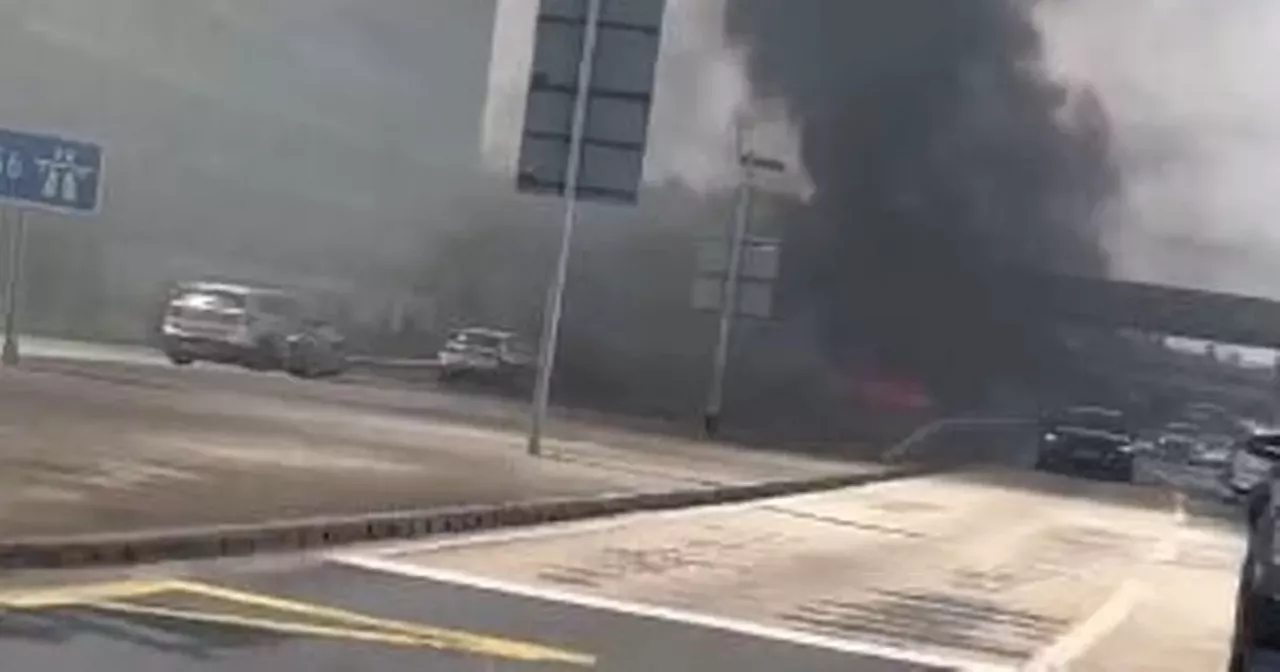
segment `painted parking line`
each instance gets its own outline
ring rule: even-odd
[[[32,611],[76,607],[117,615],[139,616],[280,634],[449,651],[492,659],[536,663],[555,663],[592,668],[597,660],[592,654],[485,634],[378,617],[338,608],[187,580],[142,580],[0,591],[0,609]]]

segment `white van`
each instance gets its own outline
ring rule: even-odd
[[[303,311],[297,297],[283,290],[224,283],[198,282],[182,285],[170,295],[161,328],[162,346],[167,357],[175,364],[186,365],[198,360],[235,364],[262,370],[283,368],[287,356],[290,336],[304,329]]]

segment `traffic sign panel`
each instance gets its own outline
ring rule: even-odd
[[[773,314],[773,284],[769,282],[743,279],[739,284],[736,301],[736,315],[770,320]],[[725,279],[721,277],[702,276],[695,278],[691,293],[691,306],[697,311],[718,312],[723,309],[725,298]]]
[[[742,279],[770,281],[776,280],[779,274],[781,262],[781,240],[777,238],[753,237],[744,242],[739,273]],[[697,251],[697,272],[702,275],[711,275],[726,276],[729,269],[730,243],[722,239],[708,239],[699,241]]]
[[[99,210],[103,182],[104,152],[98,144],[47,135],[0,129],[0,200],[20,206],[78,214],[93,214]]]
[[[642,172],[665,0],[601,0],[591,74],[586,91],[586,116],[581,139],[580,164],[576,194],[578,198],[629,203],[636,200]],[[566,195],[567,170],[573,133],[574,104],[579,91],[579,64],[588,27],[587,0],[543,0],[539,12],[522,145],[518,164],[517,187],[522,192]]]

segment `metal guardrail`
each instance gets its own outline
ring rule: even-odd
[[[346,359],[350,366],[369,368],[419,369],[429,370],[439,368],[439,360],[435,358],[392,358],[369,356],[351,356]]]
[[[1033,427],[1036,420],[1025,418],[972,417],[954,417],[936,420],[919,428],[881,454],[881,461],[886,462],[898,461],[908,456],[914,449],[925,441],[944,431],[959,429],[970,429],[990,427]]]

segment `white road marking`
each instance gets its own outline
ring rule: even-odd
[[[917,665],[949,668],[962,672],[1013,672],[1013,667],[950,656],[935,655],[874,643],[830,636],[647,604],[591,596],[558,589],[538,587],[446,570],[434,569],[413,563],[353,554],[338,554],[329,557],[335,563],[364,570],[438,582],[623,614],[678,623],[804,646],[878,658]]]
[[[1135,576],[1123,582],[1095,612],[1075,625],[1053,642],[1039,651],[1023,669],[1027,672],[1055,672],[1069,669],[1072,662],[1077,660],[1125,622],[1137,605],[1151,593],[1152,587],[1142,578]],[[1153,548],[1147,561],[1158,563],[1168,562],[1176,558],[1187,518],[1185,496],[1180,493],[1174,493],[1174,507],[1171,514],[1175,527],[1173,532],[1160,540]]]
[[[1122,624],[1135,607],[1145,596],[1149,589],[1142,581],[1131,579],[1124,582],[1099,609],[1035,656],[1025,667],[1026,672],[1055,672],[1068,669],[1072,661],[1076,660],[1109,633]]]
[[[623,513],[607,518],[547,523],[525,528],[502,528],[417,541],[402,541],[376,542],[362,545],[354,552],[335,552],[329,558],[346,558],[355,555],[362,557],[369,555],[390,556],[413,555],[466,546],[491,545],[561,536],[576,536],[611,530],[639,522],[648,523],[772,508],[802,506],[805,502],[837,495],[848,488],[864,492],[882,484],[899,483],[907,479],[891,479],[833,490],[782,496],[773,498],[721,504],[711,504],[676,509]],[[614,493],[619,497],[635,493]]]
[[[905,456],[913,447],[945,430],[956,428],[1011,427],[1030,425],[1033,421],[1023,418],[954,417],[940,419],[920,427],[911,434],[886,450],[881,456],[881,462],[893,462]]]

